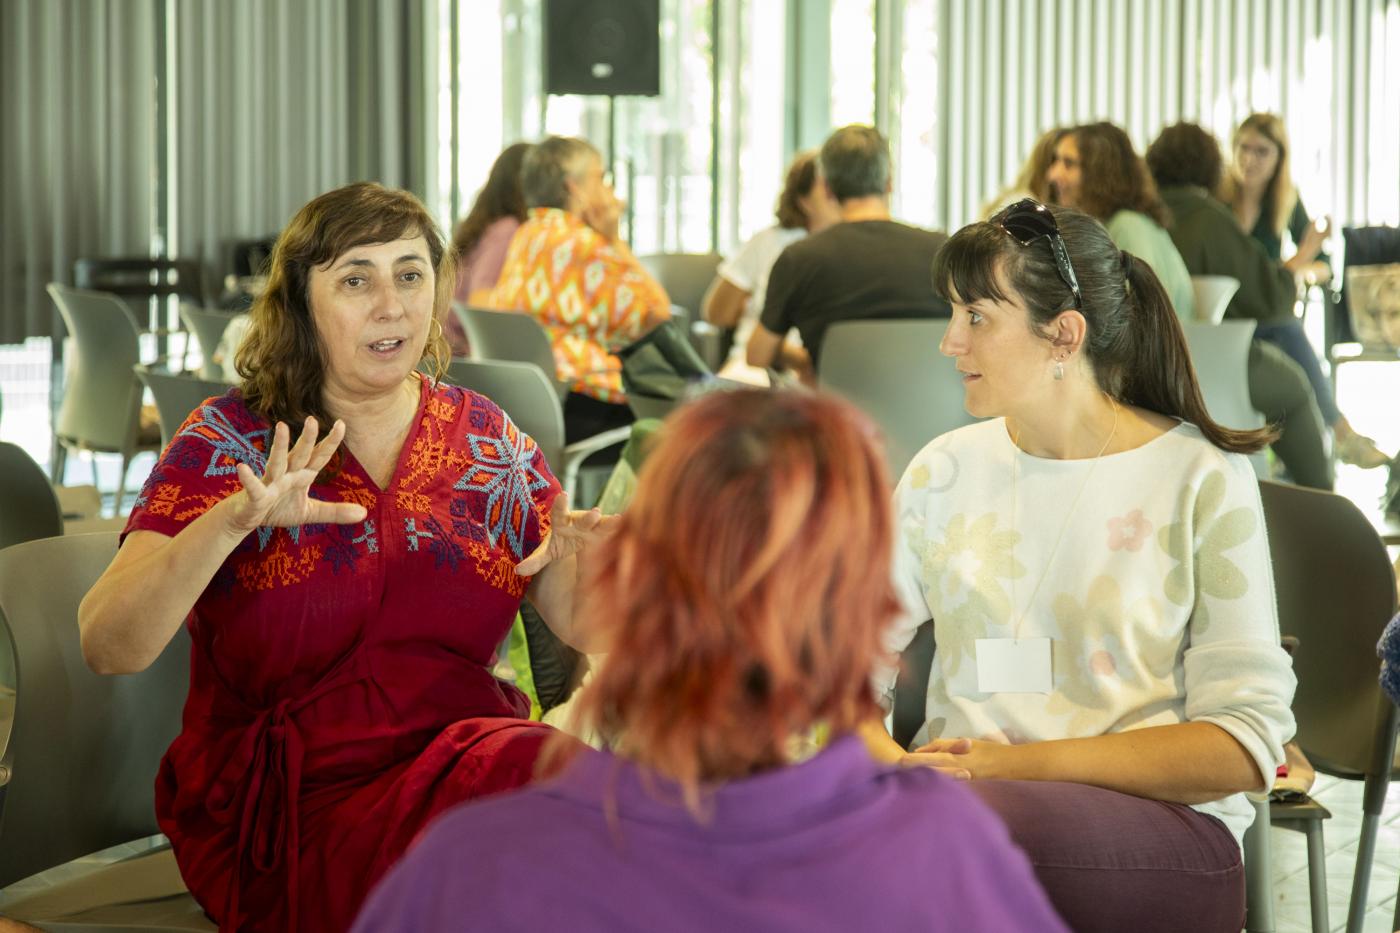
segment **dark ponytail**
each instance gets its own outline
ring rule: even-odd
[[[1276,439],[1278,433],[1270,429],[1239,430],[1227,428],[1214,421],[1208,414],[1182,327],[1164,287],[1148,264],[1122,251],[1121,265],[1128,285],[1124,311],[1131,322],[1124,330],[1121,350],[1126,356],[1117,398],[1123,402],[1190,422],[1217,448],[1243,454],[1255,453]]]
[[[1117,249],[1101,223],[1077,210],[1051,206],[1080,286],[1087,331],[1082,347],[1101,389],[1115,400],[1193,423],[1213,445],[1223,450],[1245,454],[1259,451],[1278,436],[1272,429],[1232,430],[1213,421],[1206,410],[1182,328],[1163,286],[1147,263]],[[1007,301],[1001,280],[1010,285],[1028,307],[1033,331],[1041,336],[1060,311],[1074,303],[1056,267],[1052,251],[1039,241],[1023,247],[997,225],[997,216],[989,222],[971,224],[958,231],[937,253],[933,267],[933,288],[943,299],[969,303],[982,299]]]

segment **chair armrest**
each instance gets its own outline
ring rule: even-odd
[[[604,431],[564,447],[560,480],[564,490],[573,495],[578,472],[583,461],[590,455],[600,450],[625,442],[630,438],[632,430],[631,426],[624,426]]]

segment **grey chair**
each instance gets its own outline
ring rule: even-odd
[[[448,367],[447,381],[482,394],[500,406],[518,427],[531,437],[541,449],[547,462],[573,500],[579,502],[579,471],[584,459],[596,451],[625,442],[631,436],[631,426],[616,428],[570,444],[565,443],[562,406],[547,376],[538,366],[530,363],[500,360],[453,360]]]
[[[674,253],[670,254],[654,254],[639,256],[638,260],[666,291],[672,303],[686,309],[693,319],[698,319],[703,298],[715,276],[723,257],[715,253],[701,254]]]
[[[27,541],[56,536],[63,534],[62,512],[53,488],[43,470],[22,448],[8,442],[0,442],[0,549]]]
[[[137,452],[159,450],[160,442],[157,426],[141,424],[141,385],[132,368],[139,362],[138,327],[127,306],[114,295],[76,289],[52,282],[47,287],[72,337],[76,353],[69,366],[61,404],[55,423],[51,479],[61,483],[68,449],[120,454],[122,460],[113,514],[120,511],[129,464]]]
[[[697,254],[676,253],[672,254],[654,254],[637,257],[639,261],[665,289],[673,305],[685,309],[687,313],[685,329],[690,342],[712,370],[717,371],[723,364],[733,333],[725,332],[702,320],[701,313],[704,295],[715,277],[723,257],[715,253]]]
[[[214,362],[213,358],[225,330],[236,315],[223,311],[209,309],[182,302],[179,308],[180,316],[189,332],[193,334],[200,347],[202,363],[199,372],[200,378],[211,381],[222,381],[224,371],[222,366]]]
[[[1263,416],[1253,408],[1248,387],[1248,356],[1255,329],[1255,322],[1251,320],[1230,320],[1215,324],[1200,322],[1183,322],[1183,328],[1191,357],[1208,411],[1212,418],[1223,426],[1241,430],[1259,428],[1265,425]]]
[[[1391,777],[1400,713],[1379,688],[1376,646],[1383,629],[1396,610],[1396,580],[1384,546],[1368,518],[1350,501],[1333,493],[1266,481],[1260,485],[1274,574],[1282,633],[1299,639],[1294,661],[1298,684],[1293,706],[1297,724],[1296,741],[1318,772],[1365,782],[1362,822],[1346,928],[1351,933],[1361,930],[1381,814]],[[1299,803],[1271,805],[1273,824],[1310,833],[1309,869],[1314,929],[1327,929],[1321,821],[1329,814],[1307,798]],[[1394,925],[1400,927],[1399,903]]]
[[[1249,401],[1249,346],[1254,340],[1254,321],[1223,321],[1218,324],[1204,324],[1200,322],[1185,322],[1182,326],[1191,355],[1191,363],[1196,369],[1196,379],[1201,385],[1201,395],[1205,395],[1205,408],[1217,422],[1237,430],[1247,430],[1264,426],[1264,418]]]
[[[1217,423],[1239,431],[1265,427],[1265,417],[1253,407],[1248,382],[1249,356],[1256,323],[1251,320],[1227,320],[1216,324],[1204,322],[1183,322],[1183,329],[1192,361],[1208,413]],[[1259,478],[1265,479],[1270,475],[1267,457],[1261,452],[1250,457]]]
[[[166,342],[170,334],[178,332],[168,329],[165,322],[166,300],[173,296],[200,306],[205,300],[202,264],[197,260],[142,257],[81,258],[74,263],[74,284],[79,289],[97,291],[115,295],[131,309],[142,330],[157,335],[162,356],[166,353]],[[184,368],[185,360],[182,355],[180,366]],[[152,309],[152,299],[157,299],[156,306]],[[183,350],[188,354],[188,339]]]
[[[569,386],[557,378],[557,367],[549,337],[536,319],[527,313],[519,311],[501,311],[467,307],[454,303],[452,312],[457,314],[468,337],[473,359],[529,363],[535,365],[547,376],[559,399],[567,397]]]
[[[182,629],[148,670],[136,675],[100,676],[88,670],[81,653],[76,618],[78,603],[117,552],[116,532],[36,540],[0,551],[0,633],[12,646],[17,663],[13,725],[0,744],[0,887],[6,888],[5,913],[28,922],[54,923],[49,929],[210,930],[214,929],[180,883],[167,846],[143,844],[140,854],[94,868],[84,867],[89,855],[159,834],[154,814],[154,784],[160,758],[180,729],[181,710],[188,687],[190,642]],[[23,881],[58,865],[73,871],[55,885]]]
[[[175,433],[194,409],[209,398],[221,396],[230,388],[229,384],[222,381],[204,379],[166,371],[139,364],[134,369],[138,378],[152,393],[158,411],[163,446],[168,446]]]
[[[948,325],[946,320],[876,320],[839,322],[826,329],[817,376],[821,386],[847,398],[874,419],[885,435],[887,459],[896,482],[917,452],[936,436],[976,421],[964,408],[964,389],[953,362],[940,354],[938,347]]]
[[[1239,280],[1229,276],[1209,275],[1190,276],[1195,306],[1195,320],[1206,323],[1218,323],[1222,321],[1230,301],[1241,285]]]

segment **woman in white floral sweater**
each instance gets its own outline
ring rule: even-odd
[[[1180,326],[1162,286],[1148,265],[1117,249],[1101,225],[1082,213],[1025,200],[953,236],[934,262],[934,286],[955,308],[941,349],[964,375],[965,407],[985,421],[936,438],[910,464],[895,493],[900,532],[896,577],[908,610],[890,645],[900,651],[923,620],[934,619],[936,647],[923,727],[908,752],[875,727],[866,736],[876,757],[935,767],[966,781],[1007,823],[1063,917],[1075,930],[1239,930],[1244,921],[1244,885],[1239,842],[1254,813],[1242,793],[1267,789],[1295,724],[1289,707],[1296,682],[1279,639],[1272,575],[1257,483],[1247,456],[1272,439],[1269,431],[1231,431],[1206,414]]]

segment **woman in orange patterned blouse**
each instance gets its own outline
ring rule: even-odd
[[[600,154],[591,144],[576,138],[552,137],[530,149],[522,167],[522,184],[529,217],[513,237],[492,301],[494,307],[528,312],[540,321],[552,341],[558,377],[571,386],[564,411],[567,440],[571,442],[632,421],[621,382],[621,363],[612,351],[631,343],[670,317],[670,300],[661,285],[646,271],[617,234],[622,206],[606,179]]]
[[[599,513],[571,513],[537,446],[490,400],[416,372],[425,360],[440,374],[447,354],[440,323],[452,291],[455,257],[422,205],[410,194],[363,182],[330,192],[304,206],[280,237],[238,361],[243,385],[193,411],[162,455],[131,514],[120,551],[80,607],[84,656],[97,672],[118,673],[146,668],[185,622],[192,637],[191,681],[182,730],[163,760],[157,783],[157,813],[189,888],[223,930],[337,931],[349,928],[362,896],[433,816],[452,804],[529,781],[546,726],[528,721],[525,697],[490,674],[493,657],[525,594],[568,639],[577,550],[606,531]],[[301,426],[294,446],[287,425]]]

